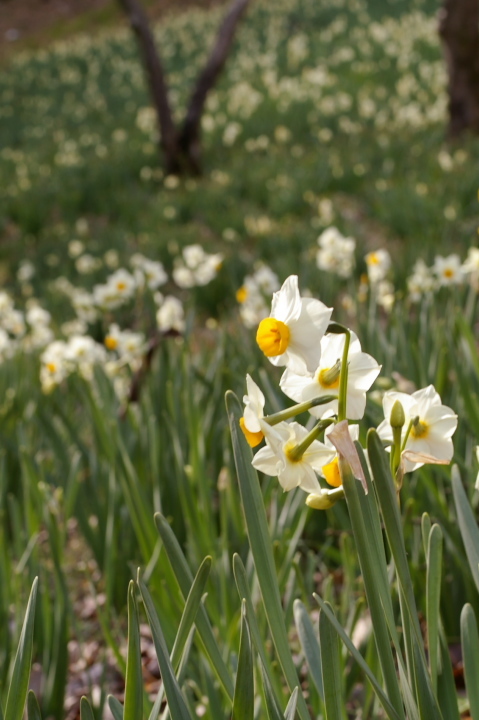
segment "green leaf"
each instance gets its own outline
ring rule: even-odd
[[[376,431],[372,428],[368,433],[367,441],[369,458],[374,479],[374,484],[382,514],[385,528],[399,581],[402,619],[409,670],[414,669],[415,676],[414,680],[417,693],[421,693],[417,698],[420,712],[427,713],[428,720],[442,717],[433,692],[426,662],[422,636],[420,629],[402,528],[402,523],[396,490],[390,469],[389,460]]]
[[[298,675],[291,654],[277,580],[271,541],[269,533],[265,508],[257,473],[252,466],[252,453],[240,429],[239,422],[242,415],[242,408],[235,394],[228,390],[225,397],[229,421],[235,461],[247,531],[264,606],[274,645],[290,691],[299,685]],[[309,720],[309,713],[304,699],[300,693],[298,700],[298,711],[302,720]]]
[[[143,581],[138,577],[138,583],[152,634],[162,679],[165,687],[165,691],[171,716],[171,720],[192,720],[171,664],[168,651],[159,619],[157,614],[150,594]]]
[[[254,672],[250,638],[248,626],[245,615],[245,604],[243,601],[242,611],[241,632],[237,674],[236,679],[233,705],[232,720],[253,720],[254,716]]]
[[[233,570],[236,584],[241,601],[245,600],[246,606],[246,612],[250,633],[254,646],[260,657],[262,673],[267,677],[269,686],[274,694],[273,685],[273,680],[268,659],[265,652],[264,643],[259,628],[248,582],[245,568],[239,555],[235,554],[233,557]],[[275,693],[275,706],[280,709],[280,703]]]
[[[440,603],[442,564],[442,533],[440,527],[435,523],[431,529],[429,534],[427,558],[426,601],[427,637],[429,657],[429,665],[433,690],[436,692],[437,688],[438,659],[439,645]]]
[[[201,564],[191,586],[185,605],[171,654],[171,662],[174,669],[177,670],[192,627],[198,614],[206,584],[211,568],[212,558],[208,555]]]
[[[80,702],[80,720],[96,720],[91,706],[88,700],[85,696],[82,696]]]
[[[135,596],[135,583],[131,581],[128,588],[128,640],[127,663],[125,682],[125,694],[123,716],[125,720],[141,720],[143,713],[143,686],[141,654],[138,612]]]
[[[321,609],[319,619],[319,634],[322,663],[322,669],[324,688],[324,700],[326,715],[326,720],[344,720],[345,716],[342,677],[340,658],[340,647],[339,638],[328,618]],[[332,614],[332,607],[327,603],[325,604]]]
[[[385,683],[388,697],[401,718],[404,718],[401,696],[390,638],[391,636],[397,652],[398,662],[402,661],[392,605],[383,540],[376,498],[362,450],[357,447],[363,467],[368,488],[367,496],[353,475],[347,463],[340,463],[344,490],[352,526],[374,632],[374,638]]]
[[[427,559],[429,536],[432,524],[430,517],[428,513],[424,512],[421,519],[421,530],[422,538],[424,553]]]
[[[14,662],[13,672],[8,692],[4,720],[22,720],[27,696],[30,674],[32,658],[33,636],[35,610],[38,584],[38,578],[35,578],[30,594],[23,625]]]
[[[33,690],[29,690],[27,698],[27,714],[28,720],[42,720],[40,708],[35,694]]]
[[[417,611],[402,530],[402,522],[395,488],[389,465],[389,460],[376,431],[371,428],[367,438],[368,454],[375,483],[374,484],[378,497],[390,548],[394,559],[396,570],[410,617],[412,630],[416,637],[418,645],[422,646],[422,639],[418,620]]]
[[[324,703],[324,695],[322,671],[321,656],[321,652],[314,628],[306,608],[300,600],[295,600],[294,605],[294,617],[297,630],[302,649],[306,660],[311,677],[322,700]]]
[[[285,720],[295,720],[296,715],[297,703],[299,695],[299,690],[297,686],[293,691],[291,695],[285,710],[284,716]]]
[[[112,695],[108,695],[107,701],[111,712],[113,716],[114,720],[123,720],[123,706],[116,697]]]
[[[377,679],[368,666],[363,657],[352,642],[330,608],[329,602],[327,603],[315,593],[312,594],[327,618],[338,634],[350,653],[361,668],[368,678],[378,698],[385,710],[391,720],[399,720],[399,714],[391,704],[381,687]],[[323,682],[325,682],[324,669],[323,665]]]
[[[183,596],[186,600],[193,583],[193,576],[180,546],[171,528],[166,520],[160,513],[155,513],[155,522],[163,542],[168,557]],[[229,699],[233,702],[234,687],[227,667],[224,662],[204,607],[200,603],[195,623],[205,650]]]
[[[269,678],[262,661],[260,660],[260,665],[264,689],[267,713],[269,720],[285,720],[284,716],[279,705]]]
[[[442,711],[443,717],[447,720],[460,720],[458,705],[456,686],[448,646],[443,632],[441,628],[440,633],[440,643],[441,659],[440,668],[438,674],[438,688],[437,693],[438,701]]]
[[[473,609],[468,602],[463,608],[460,619],[461,633],[461,642],[463,654],[464,668],[464,674],[467,694],[469,702],[469,709],[472,720],[479,720],[479,639],[477,623]]]
[[[477,588],[479,592],[479,530],[467,496],[463,488],[458,468],[455,465],[452,469],[452,487],[458,521],[472,575]]]
[[[413,639],[414,669],[414,674],[416,685],[419,709],[421,720],[442,720],[442,715],[437,704],[436,698],[434,695],[427,668],[425,667],[421,651],[422,650]]]

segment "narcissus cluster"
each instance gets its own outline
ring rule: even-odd
[[[367,402],[367,393],[380,373],[381,367],[373,357],[363,352],[358,338],[350,329],[331,321],[332,309],[325,306],[320,300],[300,296],[297,276],[290,276],[273,296],[270,315],[259,323],[256,338],[259,347],[273,365],[285,368],[279,382],[281,390],[297,404],[271,415],[265,415],[265,395],[249,375],[246,380],[247,392],[243,399],[245,407],[240,425],[250,446],[257,447],[264,441],[265,445],[255,454],[252,463],[256,469],[278,479],[285,492],[297,487],[308,493],[307,504],[324,510],[342,497],[341,465],[338,461],[338,431],[346,435],[348,447],[353,448],[360,435],[360,426],[348,422],[361,420],[364,416]],[[448,463],[453,457],[452,436],[457,426],[457,417],[451,409],[443,405],[435,387],[431,386],[410,394],[392,391],[384,393],[383,404],[385,419],[376,430],[391,454],[391,468],[399,487],[404,474],[429,463]],[[312,419],[304,426],[297,422],[296,418],[308,411]]]

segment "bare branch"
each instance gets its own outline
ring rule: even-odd
[[[155,41],[146,15],[138,0],[118,0],[128,16],[132,28],[136,35],[145,66],[147,79],[159,122],[160,140],[165,157],[167,172],[173,172],[177,169],[178,159],[178,134],[174,123],[168,96],[168,89],[161,61],[155,45]]]
[[[192,94],[182,129],[180,141],[182,147],[188,155],[192,165],[192,169],[199,173],[200,169],[199,157],[200,153],[200,121],[208,93],[214,85],[226,61],[239,22],[247,8],[250,0],[233,0],[220,28],[217,35],[215,44],[204,69],[199,76]]]

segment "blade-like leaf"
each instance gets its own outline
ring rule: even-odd
[[[206,584],[211,568],[212,558],[208,555],[203,561],[200,566],[192,584],[187,598],[171,654],[171,662],[175,671],[178,669],[179,663],[189,635],[198,613],[201,603]]]
[[[442,559],[442,533],[440,528],[437,524],[433,524],[429,535],[427,559],[426,600],[427,633],[429,657],[429,664],[432,686],[435,693],[437,689],[438,656],[439,648],[440,597],[441,585]]]
[[[266,703],[266,708],[269,720],[285,720],[284,716],[279,705],[267,673],[260,658],[260,664]]]
[[[423,547],[425,556],[427,557],[429,537],[430,532],[432,524],[430,517],[428,513],[424,512],[422,516],[421,523],[421,528]]]
[[[80,702],[80,720],[96,720],[91,706],[88,700],[85,696],[82,696]]]
[[[465,683],[469,702],[469,710],[472,720],[479,720],[479,639],[477,623],[473,609],[470,604],[466,604],[463,608],[460,621],[461,629],[461,642],[463,654]]]
[[[285,710],[284,716],[285,720],[295,720],[296,714],[297,704],[299,693],[298,687],[295,687],[291,695]]]
[[[371,683],[378,698],[385,710],[391,720],[399,720],[399,714],[391,704],[381,687],[377,679],[371,671],[360,652],[356,648],[331,610],[329,604],[324,602],[315,592],[313,596],[345,645],[350,653],[366,675]],[[325,681],[323,671],[323,682]]]
[[[458,468],[455,465],[452,470],[452,487],[458,521],[472,575],[479,592],[479,530],[467,496],[463,488]]]
[[[415,668],[415,684],[417,692],[423,694],[417,698],[420,711],[429,713],[428,719],[440,718],[441,714],[433,692],[429,675],[419,623],[402,528],[402,522],[393,479],[390,471],[389,460],[377,432],[372,428],[367,436],[368,453],[379,503],[389,544],[394,561],[400,586],[401,611],[406,610],[402,612],[405,643],[409,669]]]
[[[343,696],[344,690],[342,682],[342,676],[340,660],[340,647],[339,638],[328,618],[321,609],[319,619],[319,634],[322,663],[322,671],[324,687],[324,701],[327,720],[344,720],[345,716],[344,708],[345,700]],[[326,604],[331,613],[333,612],[330,605]]]
[[[152,634],[162,679],[165,687],[165,691],[172,720],[192,720],[178,683],[173,671],[163,633],[151,596],[143,581],[138,577],[138,583]]]
[[[271,674],[270,667],[265,651],[264,644],[259,628],[248,582],[245,568],[239,555],[235,554],[233,557],[233,570],[236,584],[241,601],[245,600],[246,606],[246,612],[248,621],[248,625],[254,646],[260,657],[262,672],[267,676],[272,693],[273,691],[273,678]],[[280,703],[275,693],[276,705],[279,709]]]
[[[241,406],[235,394],[229,391],[225,395],[236,467],[249,541],[263,600],[266,615],[277,654],[291,692],[299,684],[298,677],[291,654],[277,580],[271,541],[269,534],[266,513],[257,474],[252,465],[252,453],[240,429],[239,421],[242,415]],[[302,720],[309,720],[309,712],[301,693],[298,698],[298,712]]]
[[[250,638],[248,626],[245,615],[245,604],[243,601],[240,643],[237,674],[236,679],[233,705],[232,720],[253,720],[254,716],[254,672]]]
[[[180,546],[166,519],[159,512],[155,516],[155,522],[181,591],[185,600],[190,592],[193,581],[193,576]],[[220,652],[204,607],[200,603],[195,623],[205,650],[231,702],[233,701],[234,689],[231,678]]]
[[[314,628],[305,606],[299,599],[294,602],[294,617],[297,630],[302,649],[306,660],[311,677],[321,698],[324,703],[324,695],[322,671],[321,658],[321,652]]]
[[[13,671],[8,693],[5,711],[4,720],[22,720],[27,696],[30,674],[32,657],[33,637],[34,621],[38,582],[38,578],[35,578],[31,590],[16,654]]]
[[[113,716],[114,720],[123,720],[123,707],[117,698],[112,695],[108,695],[107,701],[111,712]]]
[[[443,717],[447,720],[460,720],[458,705],[457,693],[448,646],[442,630],[440,631],[440,642],[441,660],[440,669],[438,675],[438,686],[437,695],[439,704],[442,710]]]
[[[28,720],[42,720],[40,708],[35,694],[33,690],[29,690],[27,698],[27,714]]]
[[[401,696],[390,638],[392,637],[398,656],[398,661],[401,663],[399,641],[396,634],[387,573],[387,568],[382,537],[380,528],[376,497],[371,484],[369,474],[365,472],[367,485],[371,487],[366,497],[353,475],[348,464],[340,460],[343,484],[365,587],[366,595],[373,625],[375,641],[389,699],[401,718],[404,718]]]
[[[390,548],[393,556],[399,581],[402,588],[406,605],[411,618],[412,630],[416,637],[418,645],[422,646],[422,641],[413,589],[403,537],[401,519],[396,496],[396,492],[389,465],[389,460],[376,431],[372,428],[368,433],[367,441],[369,458],[379,501]]]
[[[127,664],[125,683],[125,695],[123,715],[124,720],[141,720],[143,713],[143,685],[138,611],[135,596],[135,584],[131,580],[128,590],[128,641]]]

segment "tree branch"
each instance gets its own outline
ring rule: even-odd
[[[145,66],[147,79],[151,94],[157,113],[160,135],[160,142],[164,153],[167,172],[175,172],[178,168],[178,134],[174,123],[168,96],[168,89],[161,61],[155,45],[155,41],[146,15],[138,0],[118,0],[128,17],[132,28],[136,35]]]
[[[182,129],[180,139],[181,146],[189,158],[194,171],[200,174],[200,123],[205,103],[208,93],[214,85],[226,61],[239,22],[246,10],[250,0],[233,0],[220,28],[217,35],[215,44],[206,64],[199,76],[192,94]]]

